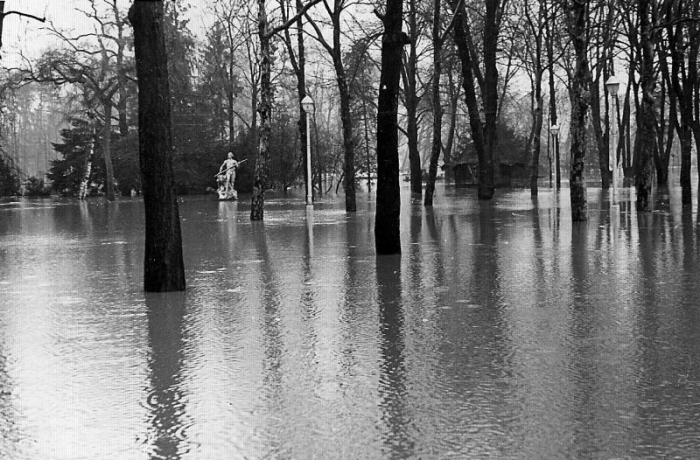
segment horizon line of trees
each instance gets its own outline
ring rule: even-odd
[[[473,161],[478,165],[478,198],[492,198],[503,163],[528,165],[531,191],[535,195],[551,161],[557,187],[561,184],[561,169],[568,170],[574,205],[585,207],[585,180],[594,166],[602,188],[611,187],[611,162],[617,162],[630,182],[636,183],[639,197],[647,196],[654,182],[662,187],[678,179],[686,204],[690,199],[692,153],[700,138],[700,86],[696,64],[700,39],[700,0],[602,0],[591,2],[576,0],[457,0],[426,2],[404,0],[401,17],[406,36],[401,56],[398,128],[406,162],[398,166],[409,173],[412,192],[430,206],[440,167],[448,179],[458,162]],[[309,94],[317,104],[312,119],[313,178],[316,193],[344,192],[348,212],[354,211],[355,188],[364,180],[369,188],[376,173],[377,111],[384,8],[371,1],[212,0],[204,5],[214,19],[202,38],[194,35],[189,20],[195,10],[189,1],[167,2],[164,15],[170,74],[175,177],[179,193],[202,193],[212,184],[207,170],[232,150],[240,157],[250,158],[250,184],[263,190],[274,187],[287,188],[305,181],[306,119],[299,102]],[[2,85],[2,149],[5,168],[24,181],[28,164],[10,141],[22,130],[27,137],[50,129],[45,116],[31,117],[49,87],[58,97],[53,110],[64,114],[61,133],[88,110],[95,115],[94,164],[94,180],[109,199],[139,187],[135,163],[136,87],[131,29],[116,0],[87,0],[88,9],[82,11],[93,30],[78,36],[50,22],[47,29],[62,42],[35,60],[24,57],[21,65],[8,71]],[[63,178],[60,168],[86,154],[87,149],[64,149],[53,139],[54,159],[43,172],[50,179]],[[609,95],[605,83],[612,74],[624,82],[618,95]],[[549,130],[552,125],[560,126],[561,158]],[[681,176],[670,177],[670,165],[677,150]],[[502,126],[517,145],[507,147]],[[64,156],[70,150],[76,159]]]

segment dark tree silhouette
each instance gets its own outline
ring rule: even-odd
[[[376,11],[384,26],[381,56],[381,68],[377,122],[377,199],[375,223],[375,246],[378,254],[397,254],[401,252],[399,221],[400,217],[400,197],[397,118],[399,85],[402,57],[402,47],[409,42],[407,35],[402,32],[402,22],[403,4],[402,0],[387,0],[386,12],[382,15]]]
[[[185,290],[185,282],[179,213],[174,186],[172,163],[172,140],[170,116],[170,95],[163,25],[163,3],[159,1],[134,1],[129,13],[129,19],[134,29],[134,39],[139,95],[139,152],[145,211],[146,231],[144,273],[144,290],[153,292]]]
[[[576,62],[575,69],[571,84],[571,103],[572,107],[570,127],[571,137],[571,146],[570,193],[572,220],[576,222],[588,220],[587,209],[587,197],[584,173],[585,169],[585,157],[587,141],[587,131],[590,102],[590,95],[589,90],[591,78],[587,53],[588,49],[588,37],[587,33],[588,21],[588,3],[580,0],[569,0],[564,2],[565,10],[567,18],[569,34],[573,44]]]

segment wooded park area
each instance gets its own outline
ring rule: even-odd
[[[413,195],[431,207],[437,178],[452,181],[461,167],[474,165],[478,197],[487,201],[506,180],[505,170],[528,171],[524,178],[534,196],[547,181],[560,188],[562,172],[568,173],[573,221],[587,220],[586,188],[593,178],[604,190],[614,184],[613,172],[620,168],[626,182],[635,186],[638,211],[651,211],[651,187],[681,183],[684,204],[691,201],[691,170],[700,140],[700,80],[696,63],[700,46],[700,0],[506,0],[388,1],[358,0],[211,0],[204,2],[163,2],[162,26],[166,48],[172,137],[171,156],[175,193],[206,193],[218,164],[229,150],[252,160],[240,173],[238,185],[252,193],[251,220],[263,220],[265,191],[274,188],[285,190],[305,182],[307,141],[306,117],[300,102],[308,95],[316,104],[311,119],[312,180],[316,194],[343,192],[347,212],[355,212],[356,186],[377,187],[377,252],[397,252],[400,174],[408,176]],[[147,186],[138,161],[138,85],[133,33],[127,14],[130,3],[114,0],[88,0],[75,12],[88,27],[83,31],[49,18],[43,28],[53,40],[38,57],[16,49],[9,67],[8,44],[14,37],[4,36],[0,118],[2,161],[0,168],[3,195],[55,193],[79,197],[96,192],[113,201],[118,194],[142,193]],[[606,85],[612,76],[622,83],[614,95]]]

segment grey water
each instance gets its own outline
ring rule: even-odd
[[[681,207],[679,190],[657,193],[654,213],[636,213],[633,192],[622,189],[619,210],[611,207],[608,193],[589,188],[589,223],[571,224],[568,190],[543,189],[535,201],[527,190],[500,190],[491,202],[479,203],[473,190],[440,189],[433,210],[426,210],[405,192],[402,199],[402,255],[375,257],[373,233],[374,196],[359,194],[357,214],[346,214],[343,199],[323,198],[307,212],[302,196],[268,196],[264,222],[250,223],[248,197],[238,202],[219,202],[211,197],[183,197],[180,206],[188,287],[185,293],[147,294],[142,291],[144,209],[140,199],[11,201],[0,202],[0,459],[430,459],[697,458],[700,451],[700,238],[697,206]]]

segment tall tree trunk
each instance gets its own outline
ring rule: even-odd
[[[308,177],[307,158],[307,147],[308,143],[307,134],[307,121],[306,114],[302,105],[302,100],[307,96],[305,80],[305,49],[303,25],[303,5],[302,0],[296,0],[296,13],[299,17],[296,23],[297,30],[296,41],[297,46],[296,50],[294,49],[291,36],[287,27],[284,31],[284,41],[289,55],[289,59],[295,74],[297,81],[297,90],[299,117],[297,124],[300,142],[300,156],[303,168],[304,184],[313,179]],[[283,13],[283,20],[287,22],[286,9],[286,2],[282,0],[280,6]]]
[[[636,155],[637,159],[636,182],[636,192],[637,198],[636,205],[637,211],[651,211],[652,207],[651,196],[654,169],[653,164],[654,146],[654,90],[655,86],[654,69],[654,38],[655,34],[652,30],[650,4],[649,0],[638,0],[638,15],[640,19],[641,47],[641,71],[640,82],[642,93],[642,99],[638,119],[638,134],[640,138],[639,149]]]
[[[693,51],[687,48],[686,42],[697,42],[697,37],[685,37],[685,26],[683,22],[677,20],[691,14],[686,2],[678,2],[667,10],[667,33],[671,55],[671,71],[666,67],[667,60],[662,59],[667,56],[662,47],[658,47],[660,55],[659,60],[663,60],[661,67],[673,91],[671,98],[672,108],[677,109],[680,120],[675,125],[680,143],[681,161],[681,172],[680,181],[682,189],[682,204],[691,204],[692,200],[691,187],[691,174],[693,131],[694,118],[693,93],[696,83],[689,78],[692,71],[690,65],[698,65],[689,61],[686,67],[686,52]],[[688,57],[692,57],[689,52]],[[674,117],[674,121],[679,119]]]
[[[485,119],[484,130],[484,140],[485,146],[483,164],[483,183],[479,188],[479,199],[491,199],[494,193],[494,179],[497,157],[498,84],[499,74],[498,76],[497,60],[499,27],[498,12],[501,0],[486,0],[486,9],[484,29],[483,61],[484,65],[484,84],[482,88],[482,95]]]
[[[558,120],[557,115],[556,92],[554,66],[554,36],[553,32],[554,28],[554,12],[550,15],[548,11],[547,18],[547,56],[549,76],[548,80],[550,99],[550,127],[557,124]],[[555,158],[556,171],[555,172],[555,180],[556,188],[560,189],[560,153],[557,142],[553,147],[553,154]],[[551,184],[551,159],[550,157],[550,186]],[[548,142],[551,140],[551,136],[548,136]]]
[[[115,201],[114,172],[113,163],[111,155],[111,121],[113,105],[112,105],[111,97],[102,101],[105,119],[103,124],[102,143],[102,149],[105,166],[105,181],[106,197],[108,201]]]
[[[408,55],[404,66],[405,70],[406,83],[404,88],[405,96],[407,127],[406,132],[407,136],[410,171],[410,186],[412,194],[419,197],[422,193],[422,179],[421,160],[419,151],[418,130],[418,106],[419,100],[417,92],[417,73],[418,69],[417,44],[419,34],[417,22],[416,0],[409,0],[409,8],[408,19],[410,30],[410,42]]]
[[[598,165],[601,178],[601,188],[605,190],[610,189],[612,181],[612,172],[610,168],[610,151],[609,146],[611,141],[610,134],[610,114],[607,88],[603,90],[605,97],[601,108],[600,87],[600,74],[599,77],[593,81],[590,87],[591,119],[593,129],[595,145],[598,155]],[[603,80],[607,82],[607,71],[603,76]]]
[[[571,137],[571,148],[570,192],[572,221],[581,222],[588,220],[587,209],[587,196],[585,180],[585,157],[587,142],[587,130],[589,110],[589,87],[590,75],[587,52],[588,48],[587,29],[588,3],[577,0],[571,0],[567,5],[567,14],[569,25],[569,34],[574,46],[576,62],[575,70],[572,81],[570,139]]]
[[[229,149],[233,150],[235,142],[235,114],[234,112],[235,96],[232,90],[229,88],[226,95],[227,97],[227,106],[228,137]]]
[[[334,59],[340,98],[340,109],[343,135],[344,155],[344,183],[346,210],[348,212],[356,212],[355,160],[354,144],[353,133],[352,118],[350,110],[350,94],[348,86],[347,79],[342,62],[339,57]]]
[[[457,119],[460,95],[460,83],[455,84],[453,71],[447,72],[449,93],[450,95],[450,113],[448,130],[444,148],[444,163],[447,167],[445,169],[445,179],[446,183],[452,183],[454,180],[452,158],[455,141],[455,135],[457,124]]]
[[[298,122],[298,126],[300,138],[300,154],[303,159],[303,164],[305,183],[313,183],[313,177],[308,177],[307,154],[308,144],[307,133],[311,131],[307,129],[307,118],[302,106],[301,101],[305,98],[307,94],[305,82],[305,64],[306,60],[305,55],[305,48],[303,30],[303,19],[300,15],[297,24],[297,43],[298,59],[295,67],[295,71],[297,75],[297,86],[298,104],[300,117]],[[301,0],[296,0],[296,5],[297,13],[301,12],[303,7]]]
[[[259,116],[258,147],[255,161],[253,189],[251,203],[250,220],[255,221],[264,220],[264,198],[267,179],[267,165],[269,153],[269,140],[271,131],[270,112],[272,96],[271,77],[271,59],[269,25],[264,0],[258,0],[258,34],[260,41],[260,103],[257,108]]]
[[[185,280],[181,238],[179,211],[175,192],[172,165],[172,142],[170,112],[170,93],[168,80],[167,59],[163,27],[163,3],[156,1],[135,1],[129,12],[129,18],[133,26],[137,76],[139,89],[139,149],[145,212],[145,233],[144,290],[155,292],[185,290]]]
[[[403,0],[387,0],[386,13],[381,17],[384,27],[382,42],[380,85],[378,101],[377,128],[377,168],[378,182],[377,186],[375,226],[374,230],[376,250],[378,254],[397,254],[401,252],[400,229],[400,209],[401,205],[399,175],[398,140],[398,100],[402,50],[402,46],[408,42],[408,38],[402,31]]]
[[[463,3],[456,0],[450,0],[450,4],[454,14],[454,33],[458,54],[460,58],[463,77],[463,88],[465,92],[465,100],[468,112],[473,144],[479,160],[479,184],[478,195],[479,199],[489,199],[493,196],[494,188],[494,177],[493,164],[486,149],[484,127],[481,119],[479,103],[477,99],[472,59],[468,43],[468,36],[469,26]]]
[[[441,60],[442,54],[443,40],[441,36],[440,17],[441,0],[434,0],[433,21],[432,28],[433,54],[433,70],[432,93],[433,119],[433,133],[428,176],[424,200],[424,206],[428,207],[433,206],[433,199],[439,158],[442,146],[442,123],[443,111],[441,103],[440,90],[440,80],[442,68]]]
[[[78,196],[79,200],[84,200],[87,196],[91,173],[94,153],[96,135],[94,115],[92,113],[88,113],[88,119],[89,117],[88,125],[89,139],[86,146],[85,157],[83,165],[83,175],[80,186]]]
[[[541,82],[542,78],[542,72],[538,64],[535,85],[534,106],[533,126],[532,130],[533,132],[531,148],[532,166],[531,178],[530,182],[531,196],[538,196],[538,191],[539,163],[541,147],[541,134],[543,122],[543,107],[542,86]]]

